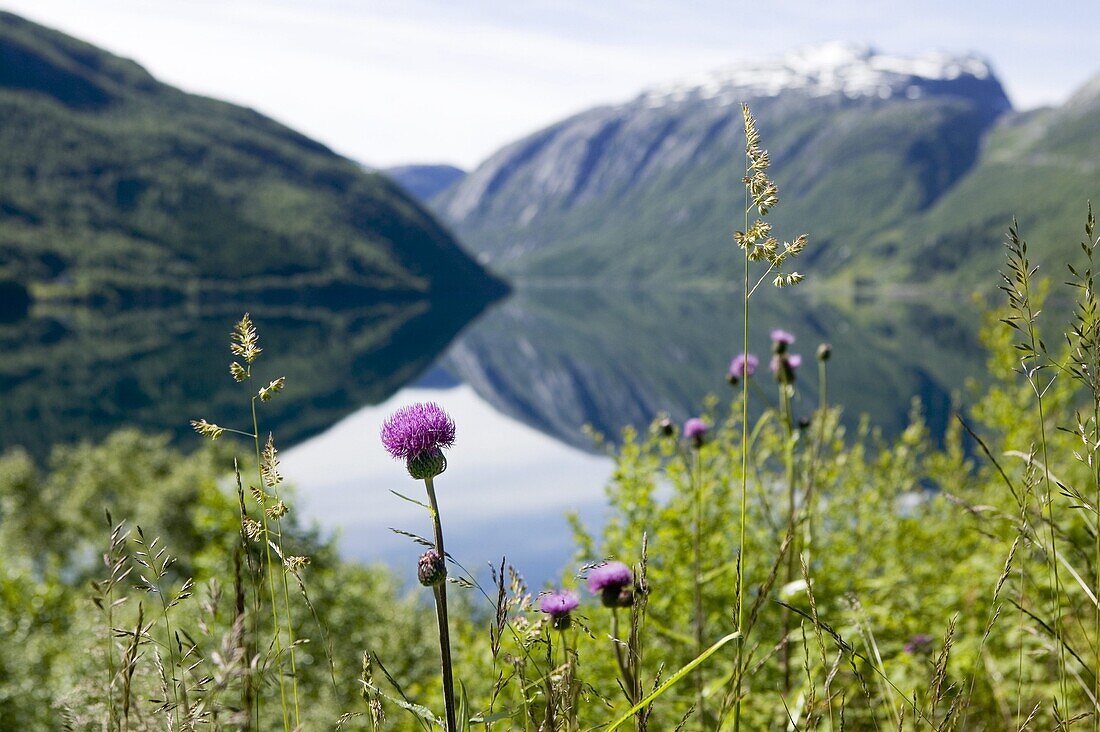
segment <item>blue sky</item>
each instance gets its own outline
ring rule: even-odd
[[[838,40],[868,43],[891,53],[915,53],[931,49],[978,53],[989,58],[1017,108],[1059,103],[1100,69],[1100,0],[879,2],[762,0],[758,2],[623,0],[485,0],[478,2],[419,0],[0,0],[0,6],[137,60],[162,79],[183,88],[254,107],[360,161],[380,166],[409,162],[450,162],[471,168],[502,145],[566,115],[603,102],[620,101],[653,84],[698,75],[743,58],[780,53],[803,45]]]

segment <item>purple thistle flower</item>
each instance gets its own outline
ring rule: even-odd
[[[633,578],[630,568],[622,562],[612,561],[593,568],[589,571],[587,581],[589,590],[594,594],[600,593],[602,604],[607,607],[629,606],[633,600],[632,592],[623,589],[632,584]]]
[[[551,617],[554,628],[560,630],[568,629],[571,623],[570,613],[579,606],[579,599],[575,592],[563,589],[553,591],[544,595],[540,599],[540,610]]]
[[[632,572],[626,564],[616,561],[611,561],[591,569],[588,574],[587,581],[589,590],[594,593],[599,592],[609,587],[615,587],[616,591],[621,588],[632,583]]]
[[[709,428],[707,424],[701,419],[697,418],[690,418],[685,423],[683,429],[683,435],[688,440],[697,448],[702,446]]]
[[[540,610],[544,613],[553,616],[558,616],[567,614],[579,607],[579,599],[575,592],[568,590],[556,590],[543,595],[540,599]]]
[[[704,437],[708,429],[708,425],[700,418],[690,418],[684,423],[683,433],[685,437],[692,439]]]
[[[381,440],[385,448],[393,458],[409,460],[453,446],[455,439],[455,424],[449,415],[437,404],[429,402],[414,404],[399,408],[386,420],[381,429]]]
[[[780,329],[774,329],[770,335],[772,342],[778,344],[792,345],[796,340],[794,335],[787,331]]]
[[[789,366],[793,369],[799,368],[802,362],[802,357],[798,354],[790,354],[787,358],[787,362]]]
[[[741,353],[734,357],[730,364],[728,377],[731,383],[735,383],[739,380],[753,375],[759,364],[759,358],[753,354],[749,354]]]

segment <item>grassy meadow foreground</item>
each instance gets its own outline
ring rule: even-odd
[[[581,730],[1100,729],[1100,682],[1100,324],[1091,263],[1099,242],[1090,213],[1080,254],[1069,273],[1073,310],[1068,323],[1047,322],[1038,314],[1051,286],[1039,278],[1017,230],[1010,230],[1003,287],[1008,303],[995,309],[986,330],[987,360],[973,364],[992,384],[967,394],[945,435],[931,434],[915,404],[910,426],[896,439],[884,439],[869,421],[847,430],[828,395],[833,350],[779,329],[772,334],[772,354],[748,352],[751,295],[761,286],[796,286],[803,276],[790,268],[810,242],[803,235],[781,244],[766,219],[779,200],[752,116],[746,109],[745,221],[735,238],[743,256],[744,347],[734,349],[724,398],[712,398],[682,427],[656,414],[648,431],[627,430],[608,448],[617,463],[607,490],[609,517],[598,535],[575,522],[576,551],[556,588],[532,587],[501,557],[450,557],[443,546],[447,520],[435,507],[450,472],[463,470],[461,432],[440,404],[414,404],[395,413],[380,436],[406,486],[393,496],[372,485],[347,501],[411,501],[425,508],[421,525],[403,527],[421,588],[404,589],[391,571],[340,560],[330,539],[301,526],[279,472],[278,437],[264,430],[264,411],[284,387],[282,374],[266,372],[263,335],[246,315],[232,332],[230,378],[240,390],[240,409],[231,414],[185,415],[208,442],[194,452],[172,448],[167,438],[123,430],[98,444],[57,447],[44,470],[20,450],[0,457],[0,724],[5,729],[392,729]],[[809,381],[821,399],[813,413],[796,412],[794,396]]]

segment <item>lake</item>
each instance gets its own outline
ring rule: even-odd
[[[285,391],[264,407],[261,429],[273,431],[302,516],[336,534],[344,556],[387,563],[411,577],[419,550],[390,527],[427,535],[431,527],[422,509],[390,493],[396,491],[421,500],[423,489],[382,451],[377,435],[382,421],[394,408],[413,401],[434,400],[452,412],[459,429],[447,472],[436,481],[451,554],[473,571],[506,556],[537,585],[569,564],[573,549],[565,514],[575,510],[588,525],[598,526],[612,461],[586,436],[585,424],[613,439],[625,425],[644,427],[662,411],[679,421],[694,413],[708,393],[731,397],[725,376],[731,356],[740,351],[741,298],[736,292],[527,287],[482,312],[473,304],[419,302],[334,309],[283,305],[251,308],[264,347],[258,378],[288,377]],[[246,428],[247,393],[228,376],[228,333],[244,307],[222,304],[165,309],[37,308],[26,318],[0,323],[0,450],[21,444],[42,460],[52,444],[101,438],[122,425],[171,433],[180,445],[197,445],[187,420],[202,417],[226,426]],[[913,398],[921,399],[934,431],[941,431],[949,416],[951,399],[985,369],[978,337],[980,313],[966,301],[943,297],[852,297],[763,290],[753,297],[751,347],[766,365],[771,328],[785,328],[799,338],[792,350],[806,357],[796,411],[808,415],[818,400],[813,354],[821,341],[833,344],[828,398],[843,407],[849,426],[865,414],[889,437],[904,428]],[[760,384],[771,384],[762,366]]]

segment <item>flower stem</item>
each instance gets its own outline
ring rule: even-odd
[[[797,557],[795,532],[796,514],[796,487],[794,457],[794,430],[791,397],[792,385],[784,383],[779,386],[783,422],[786,436],[784,453],[788,486],[788,525],[792,538],[792,545],[789,550],[785,584],[794,581]],[[789,694],[791,687],[790,641],[791,625],[790,610],[784,606],[781,611],[782,623],[782,648],[783,690]]]
[[[621,672],[624,686],[627,692],[627,696],[629,701],[632,705],[637,703],[636,693],[637,691],[635,682],[623,655],[622,644],[619,637],[619,609],[616,607],[612,609],[612,637],[617,663]]]
[[[449,634],[448,611],[446,591],[446,580],[433,587],[437,613],[443,684],[444,690],[447,728],[447,732],[457,732],[454,686]],[[445,562],[446,557],[441,523],[433,479],[425,478],[424,480],[431,510],[435,541],[435,550]]]
[[[693,506],[693,593],[695,655],[702,653],[705,627],[702,592],[702,513],[703,496],[701,473],[701,456],[699,450],[694,450],[687,462],[692,492]],[[695,683],[696,709],[700,719],[705,719],[706,715],[704,706],[702,674],[696,674],[694,679]]]

